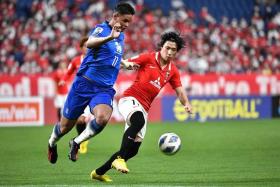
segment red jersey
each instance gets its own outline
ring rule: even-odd
[[[182,86],[180,78],[179,72],[176,66],[171,62],[162,69],[159,62],[160,54],[159,52],[153,52],[151,53],[142,54],[134,58],[129,59],[128,61],[134,62],[140,65],[137,76],[133,84],[124,92],[124,96],[130,96],[134,97],[139,101],[146,111],[148,111],[154,98],[158,95],[160,91],[165,85],[169,82],[173,89]]]
[[[63,77],[64,82],[65,81],[67,81],[71,80],[71,83],[74,77],[75,74],[76,76],[76,73],[79,68],[81,64],[83,59],[83,55],[78,55],[80,56],[77,56],[69,63],[68,68],[66,73]]]
[[[59,94],[64,95],[68,93],[68,88],[67,84],[66,84],[59,86],[58,84],[62,79],[63,75],[67,72],[60,69],[58,69],[54,72],[53,77],[56,84],[57,94]]]

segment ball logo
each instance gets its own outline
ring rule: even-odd
[[[180,138],[177,134],[173,133],[168,132],[170,133],[165,133],[161,135],[158,141],[158,145],[161,152],[167,155],[173,155],[179,151],[181,146],[181,140]]]

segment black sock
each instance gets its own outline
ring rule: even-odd
[[[79,136],[86,128],[86,126],[87,124],[83,122],[80,122],[76,123],[76,129],[78,133]]]
[[[129,151],[125,158],[124,157],[125,161],[126,161],[130,159],[136,155],[137,154],[142,142],[134,142],[133,146],[131,146]]]
[[[116,159],[119,154],[119,152],[117,152],[111,156],[111,158],[100,167],[96,169],[96,173],[99,175],[104,175],[107,171],[111,169],[112,162]]]
[[[134,112],[130,118],[130,126],[125,132],[123,136],[122,142],[120,150],[120,156],[123,158],[127,158],[128,154],[129,156],[129,151],[134,148],[135,139],[137,134],[142,128],[145,124],[145,120],[142,112],[138,111],[136,112]]]
[[[120,156],[127,161],[129,159],[135,156],[137,153],[141,144],[141,142],[136,142],[134,141],[137,134],[142,128],[145,124],[145,120],[142,112],[138,111],[134,113],[133,113],[131,117],[130,118],[130,126],[125,132],[123,136],[122,142],[121,146],[120,151],[113,154],[109,160],[100,167],[96,169],[96,173],[99,175],[104,175],[107,171],[111,169],[112,162],[119,156]]]
[[[119,155],[119,152],[117,152],[111,156],[111,158],[100,167],[96,169],[96,173],[99,175],[103,175],[108,171],[111,169],[112,163]],[[130,148],[129,154],[126,157],[125,159],[124,157],[125,161],[126,161],[133,157],[137,154],[139,149],[142,142],[134,142],[134,145],[131,150]]]

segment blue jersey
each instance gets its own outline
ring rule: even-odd
[[[79,69],[77,75],[84,75],[89,78],[95,82],[99,85],[106,87],[110,86],[111,87],[113,86],[117,78],[119,72],[121,59],[123,54],[124,42],[124,35],[122,32],[119,37],[112,40],[102,45],[97,48],[88,48],[87,52]],[[98,24],[95,28],[90,31],[89,37],[105,37],[110,35],[112,28],[107,22],[103,22],[102,24]]]

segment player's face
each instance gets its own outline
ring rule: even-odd
[[[121,15],[123,14],[117,14],[116,18],[115,16],[115,21],[116,23],[120,23],[121,28],[121,32],[122,32],[128,27],[132,20],[133,16],[134,15],[127,14]]]
[[[170,61],[171,60],[176,56],[177,52],[177,46],[175,42],[170,41],[166,41],[162,47],[160,53],[161,54],[161,58],[166,61]]]
[[[59,63],[59,68],[63,70],[66,70],[67,68],[67,63],[66,62],[63,62]]]

